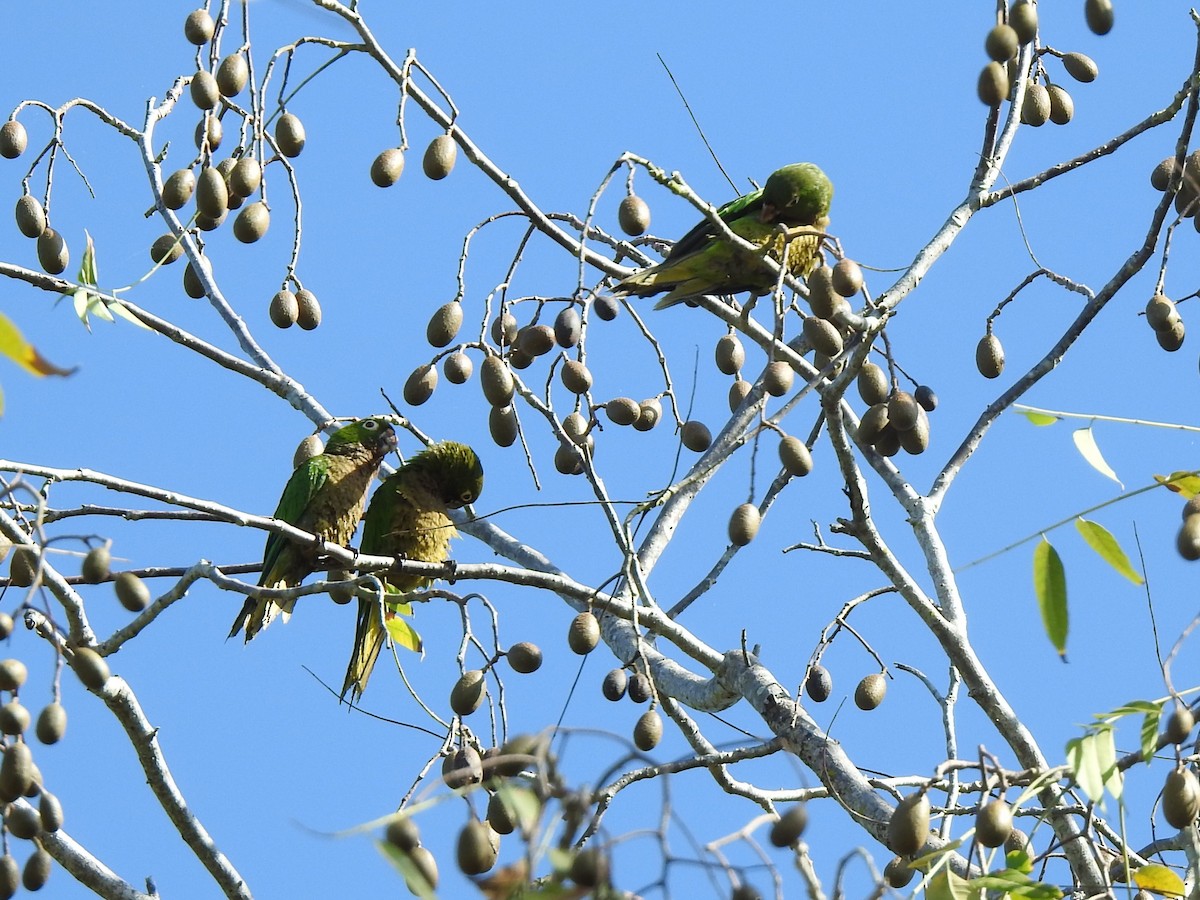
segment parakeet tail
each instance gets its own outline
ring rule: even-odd
[[[382,613],[380,605],[377,601],[360,599],[353,653],[348,666],[340,699],[344,700],[349,692],[351,706],[358,701],[364,691],[382,648],[386,641],[386,634],[381,617]]]
[[[227,639],[233,637],[244,629],[244,639],[247,643],[266,627],[281,613],[285,622],[289,619],[294,601],[285,601],[283,606],[272,600],[249,596],[234,622]]]

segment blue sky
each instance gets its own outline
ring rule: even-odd
[[[750,15],[705,2],[673,15],[634,4],[425,8],[363,2],[362,12],[395,60],[409,47],[455,98],[463,130],[546,211],[582,213],[615,159],[626,150],[649,158],[718,204],[731,197],[655,55],[666,59],[739,191],[787,162],[815,160],[836,184],[831,228],[880,294],[966,195],[986,116],[974,89],[995,4],[916,5],[885,15],[877,4],[764,4]],[[109,662],[137,691],[186,798],[258,896],[326,896],[395,889],[397,878],[365,838],[328,836],[391,811],[437,743],[428,736],[340,708],[318,681],[337,682],[350,647],[350,612],[316,597],[248,647],[223,639],[241,599],[201,584]],[[306,121],[309,145],[295,163],[305,207],[300,276],[322,299],[324,322],[314,333],[273,328],[266,312],[290,251],[290,202],[277,166],[267,171],[275,220],[267,240],[248,248],[219,231],[209,246],[225,294],[268,353],[336,416],[384,412],[379,388],[398,398],[406,375],[432,355],[423,335],[429,314],[456,294],[456,265],[466,231],[513,204],[465,161],[442,183],[423,178],[419,154],[440,130],[410,107],[408,167],[397,186],[381,192],[366,177],[374,154],[397,143],[395,85],[353,58],[328,69],[288,105]],[[98,322],[89,334],[52,296],[10,282],[0,306],[54,363],[81,368],[70,380],[34,380],[10,366],[0,369],[6,404],[0,430],[5,459],[107,472],[265,515],[272,511],[308,422],[280,399],[146,331]],[[1078,310],[1078,297],[1043,283],[1022,295],[997,322],[1009,369],[993,383],[975,373],[974,348],[990,311],[1036,264],[1098,288],[1141,241],[1157,198],[1147,175],[1175,146],[1174,124],[1019,199],[1020,225],[1010,202],[979,214],[904,304],[887,330],[902,367],[939,393],[930,452],[901,460],[908,481],[923,490],[982,410],[1049,347]],[[1053,762],[1091,714],[1164,693],[1143,592],[1110,572],[1069,528],[1050,535],[1067,565],[1073,623],[1066,667],[1043,638],[1029,578],[1030,544],[960,576],[978,652]],[[736,648],[743,630],[784,685],[797,683],[822,629],[846,600],[881,583],[868,565],[779,551],[846,513],[829,446],[817,444],[815,473],[788,488],[755,541],[683,621],[714,648]],[[98,17],[91,3],[8,4],[0,14],[4,112],[28,98],[56,105],[83,95],[131,123],[196,64],[180,28],[191,4],[118,2]],[[1088,33],[1077,3],[1041,3],[1043,42],[1094,56],[1101,78],[1079,86],[1046,61],[1075,97],[1075,122],[1020,131],[1004,173],[1013,182],[1101,143],[1168,103],[1191,69],[1196,34],[1184,3],[1122,4],[1109,37]],[[62,693],[72,720],[66,741],[34,753],[75,837],[132,884],[151,874],[165,896],[212,896],[200,870],[147,792],[133,752],[100,702],[65,674]],[[950,494],[938,523],[959,566],[1119,493],[1075,453],[1068,422],[1040,430],[1009,414],[996,424]],[[488,481],[477,509],[581,579],[603,579],[617,559],[594,508],[542,505],[591,496],[582,482],[555,475],[547,435],[534,439],[543,490],[537,494],[520,452],[491,444],[478,386],[443,383],[412,418],[430,436],[470,441],[481,451]],[[564,645],[572,610],[554,596],[503,584],[475,585],[500,612],[501,643],[534,639],[547,651],[541,673],[506,677],[510,729],[523,732],[558,721],[581,730],[559,752],[572,779],[594,783],[624,746],[587,728],[629,733],[643,708],[601,700],[598,683],[613,662],[603,647],[581,663]],[[1153,262],[1109,306],[1064,363],[1024,399],[1054,409],[1191,424],[1196,346],[1166,355],[1138,314],[1155,287]],[[165,228],[143,214],[153,203],[133,144],[76,110],[66,120],[65,142],[97,195],[59,162],[50,217],[71,245],[75,272],[86,228],[96,240],[102,285],[130,285],[147,271],[147,246]],[[875,664],[844,639],[825,655],[836,681],[833,701],[810,711],[865,769],[927,775],[943,755],[938,710],[917,681],[898,672],[884,706],[870,714],[835,706]],[[1160,640],[1169,645],[1194,613],[1194,572],[1173,550],[1180,500],[1157,491],[1095,514],[1131,552],[1135,523],[1145,552]],[[130,566],[257,562],[262,532],[214,524],[123,523],[106,519],[59,526],[55,534],[102,533]],[[652,581],[665,606],[686,592],[724,549],[726,517],[752,484],[747,454],[729,464],[690,513]],[[711,369],[712,347],[725,328],[696,309],[653,312],[640,309],[667,353],[681,393],[715,432],[723,420],[728,379]],[[608,426],[597,457],[613,496],[637,501],[669,479],[678,443],[665,426],[645,435]],[[1129,489],[1195,464],[1195,439],[1187,434],[1105,423],[1095,428],[1102,450]],[[626,315],[596,328],[588,354],[600,397],[655,393],[654,359]],[[854,618],[885,661],[913,664],[944,685],[944,662],[909,610],[890,597]],[[694,772],[671,781],[672,806],[701,843],[737,829],[756,812]],[[405,666],[415,685],[444,710],[461,633],[454,608],[434,602],[418,610],[427,658]],[[298,0],[261,0],[250,7],[258,74],[272,48],[308,33],[350,39],[345,25]],[[128,293],[130,300],[229,350],[237,346],[209,306],[182,294],[178,264]],[[503,280],[523,229],[506,220],[476,237],[466,269],[468,325],[476,329],[485,297]],[[842,854],[864,844],[882,866],[889,855],[826,802],[812,807],[812,850],[828,889]],[[546,240],[532,241],[511,288],[515,296],[569,296],[578,265]],[[51,698],[53,653],[20,629],[9,651],[31,665],[22,701],[35,710]],[[672,239],[694,224],[696,211],[637,173],[637,189],[653,209],[652,233]],[[439,805],[422,820],[427,842],[443,859],[445,897],[465,890],[448,856],[462,801]],[[395,674],[380,666],[365,701],[381,717],[427,725]],[[608,836],[656,826],[661,787],[633,788],[605,822]],[[643,891],[658,875],[652,841],[633,838],[616,851],[620,886]],[[1196,289],[1196,233],[1187,222],[1175,237],[1165,285],[1176,298]],[[197,114],[186,99],[158,131],[171,144],[166,171],[188,162]],[[920,562],[901,515],[874,481],[873,510],[908,564]],[[995,732],[965,700],[960,711],[962,754],[982,744],[1008,761]],[[1130,827],[1144,829],[1164,763],[1135,776]],[[96,631],[106,634],[129,619],[104,586],[86,594]],[[814,783],[812,776],[777,759],[746,770],[770,788]],[[36,268],[33,243],[0,226],[0,259]],[[52,505],[129,501],[74,486],[56,486]],[[15,203],[30,155],[0,164],[5,203]],[[597,222],[615,232],[619,178],[598,203]],[[681,863],[670,874],[678,896],[708,881]],[[32,148],[50,138],[47,116],[24,110]],[[489,548],[467,538],[455,548],[460,562],[492,561]],[[774,473],[774,440],[765,440],[756,498]],[[1174,675],[1179,688],[1196,683],[1196,664],[1186,653]],[[764,730],[742,704],[725,718],[757,734]],[[669,724],[658,761],[687,752]],[[816,413],[810,401],[788,423],[805,437]],[[54,872],[54,896],[84,896],[62,871]],[[701,719],[714,743],[737,740],[734,729]],[[304,47],[294,66],[307,74],[326,56]],[[784,853],[775,853],[789,896],[798,888]],[[683,830],[671,831],[672,850],[691,856]]]

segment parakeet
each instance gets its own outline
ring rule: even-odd
[[[319,536],[326,542],[342,545],[348,544],[362,516],[367,490],[385,455],[396,447],[396,435],[391,425],[381,418],[364,418],[339,429],[330,436],[323,453],[309,458],[296,467],[285,487],[273,517]],[[319,549],[314,545],[297,543],[272,532],[267,539],[259,585],[270,588],[296,587],[312,571]],[[295,600],[277,601],[250,595],[232,626],[230,638],[244,628],[247,643],[281,612],[285,622],[290,616]]]
[[[483,486],[483,468],[475,452],[464,444],[446,441],[431,445],[416,455],[383,481],[373,495],[365,516],[361,551],[365,554],[397,557],[424,562],[442,562],[449,558],[449,542],[457,533],[446,511],[477,501]],[[385,632],[379,603],[374,599],[360,599],[353,653],[347,670],[341,695],[343,699],[350,692],[352,704],[361,696],[385,641]],[[381,574],[385,583],[403,595],[430,584],[430,579],[393,572]]]
[[[795,163],[772,172],[762,189],[740,197],[718,208],[718,213],[735,234],[765,249],[776,262],[782,262],[784,247],[788,246],[786,266],[797,278],[806,276],[819,265],[820,232],[826,227],[834,187],[820,168],[811,163]],[[720,238],[714,225],[705,219],[675,243],[663,262],[630,275],[615,285],[615,292],[647,297],[665,291],[670,291],[654,308],[661,309],[699,295],[771,290],[776,280],[760,254],[743,250]],[[790,241],[776,229],[780,223],[790,228],[810,228],[813,233],[793,236]]]

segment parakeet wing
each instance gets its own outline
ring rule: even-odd
[[[297,523],[312,499],[328,480],[330,471],[330,460],[325,455],[318,455],[307,460],[295,469],[286,485],[273,518],[293,524]],[[274,580],[271,576],[282,552],[289,540],[279,533],[270,533],[264,552],[263,570],[259,582],[261,586]]]
[[[668,261],[686,256],[699,250],[717,237],[717,229],[710,220],[706,217],[676,242],[663,261]],[[732,226],[735,221],[744,217],[757,215],[762,206],[762,191],[758,190],[737,198],[718,208],[717,212],[721,219]]]

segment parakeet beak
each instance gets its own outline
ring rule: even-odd
[[[773,223],[777,217],[778,211],[774,205],[764,202],[759,213],[759,218],[760,222],[767,224]]]
[[[383,436],[382,441],[385,454],[394,451],[398,445],[398,439],[394,431],[390,431]]]

